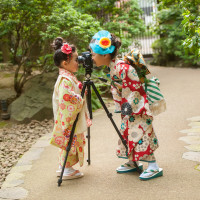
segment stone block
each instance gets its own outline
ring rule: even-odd
[[[200,152],[187,152],[183,154],[182,158],[193,161],[200,162]]]
[[[200,152],[200,142],[199,144],[195,144],[187,146],[184,147],[191,151],[198,152]]]
[[[187,129],[179,131],[179,132],[184,133],[200,133],[200,128],[193,128],[191,129]]]
[[[200,136],[183,136],[185,137],[180,137],[179,140],[181,140],[187,143],[188,144],[200,144]]]
[[[10,173],[18,173],[30,170],[32,166],[33,165],[26,165],[22,166],[15,166],[11,169]]]
[[[197,117],[188,118],[187,120],[194,122],[200,122],[200,116],[195,116]]]
[[[8,188],[0,189],[0,198],[7,199],[21,199],[25,198],[28,194],[28,191],[21,187],[14,187],[12,188]]]

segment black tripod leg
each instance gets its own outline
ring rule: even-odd
[[[63,166],[62,165],[62,169],[60,177],[58,180],[58,186],[60,186],[62,182],[62,179],[64,171],[68,156],[69,152],[70,151],[73,139],[76,125],[78,120],[79,114],[78,114],[74,123],[72,129],[70,136],[70,137],[66,150],[66,154]],[[81,95],[83,97],[85,92],[86,86],[87,85],[83,85],[83,87]]]
[[[90,155],[90,127],[88,127],[87,136],[86,136],[88,140],[88,159],[87,160],[89,166],[91,164]]]
[[[108,117],[111,121],[114,127],[118,134],[118,135],[120,138],[126,149],[127,150],[128,148],[127,147],[126,140],[123,138],[114,121],[112,118],[112,113],[109,112],[104,102],[95,86],[93,82],[91,82],[92,87],[101,103]]]
[[[109,112],[104,102],[95,86],[93,82],[91,82],[92,87],[101,103],[103,107],[106,112],[108,117],[111,121],[117,133],[126,149],[126,152],[128,152],[127,142],[126,141],[122,136],[115,123],[113,119],[112,118],[112,113],[109,113]],[[134,162],[134,166],[135,166],[139,174],[141,174],[142,171],[138,166],[136,162]]]
[[[90,82],[86,82],[85,84],[87,85],[87,102],[88,110],[90,115],[90,119],[93,119],[92,112],[91,96],[91,89]]]
[[[90,119],[93,119],[92,112],[91,96],[91,92],[90,83],[87,81],[83,82],[87,85],[87,97],[86,95],[87,99],[87,103],[88,109],[90,115]],[[90,127],[88,127],[87,134],[87,136],[86,136],[88,140],[88,158],[87,160],[89,166],[91,164],[90,153]]]

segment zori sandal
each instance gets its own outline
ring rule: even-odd
[[[75,170],[75,169],[71,167],[72,168],[65,169],[63,174],[63,178],[61,179],[66,180],[71,179],[80,178],[84,176],[85,175],[78,170]],[[62,169],[59,165],[59,169],[56,171],[57,177],[60,177]]]
[[[134,164],[124,163],[126,164],[122,165],[116,169],[117,173],[124,173],[133,172],[137,171],[136,166],[135,168]],[[139,163],[138,167],[142,170],[143,170],[143,164],[141,163]]]
[[[63,180],[69,180],[83,177],[85,175],[78,170],[74,171],[73,173],[69,174],[70,173],[66,174],[68,173],[63,173],[62,181]]]
[[[60,178],[61,172],[60,168],[59,170],[56,170],[56,174],[58,178],[59,176]]]
[[[163,176],[163,170],[164,169],[160,168],[156,170],[144,170],[144,172],[139,176],[140,180],[148,180],[162,176]]]

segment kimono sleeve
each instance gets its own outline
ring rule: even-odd
[[[122,80],[124,82],[126,82],[126,80],[130,80],[129,79],[133,81],[139,81],[139,78],[137,73],[134,67],[128,64],[124,63],[120,63],[116,65],[116,71],[115,69],[116,76]]]
[[[59,87],[59,111],[62,129],[64,130],[66,129],[71,130],[73,123],[75,120],[77,115],[81,110],[83,106],[83,99],[80,94],[75,93],[74,90],[72,83],[68,80],[67,79],[63,79]]]

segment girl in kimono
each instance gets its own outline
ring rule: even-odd
[[[78,64],[77,60],[78,56],[75,46],[64,43],[62,38],[56,38],[54,42],[53,46],[55,50],[54,57],[54,61],[55,65],[59,68],[59,75],[54,87],[53,99],[54,125],[52,136],[50,143],[55,146],[59,147],[59,170],[56,171],[58,176],[60,176],[66,153],[66,148],[69,141],[70,135],[72,128],[74,122],[78,113],[80,113],[72,143],[71,149],[70,149],[63,176],[63,179],[71,179],[83,177],[83,173],[79,171],[74,169],[72,166],[79,162],[80,166],[84,165],[83,164],[84,158],[84,150],[85,140],[83,132],[87,130],[87,119],[89,123],[91,121],[87,118],[86,105],[83,99],[80,94],[81,94],[82,84],[77,79],[74,74],[78,69]]]
[[[120,60],[116,57],[121,44],[120,40],[113,34],[111,34],[107,31],[103,30],[95,34],[90,42],[90,46],[94,63],[98,66],[107,65],[110,72],[109,75],[112,81],[111,84],[111,90],[116,107],[115,112],[121,112],[121,133],[127,142],[128,148],[128,153],[126,150],[120,139],[118,143],[117,154],[118,158],[127,158],[129,161],[122,165],[115,170],[119,173],[124,173],[136,171],[133,161],[137,162],[139,168],[143,169],[143,165],[137,161],[148,162],[148,168],[138,177],[142,180],[148,180],[157,177],[162,176],[163,172],[156,162],[154,152],[158,147],[158,141],[152,125],[153,117],[149,107],[148,99],[143,86],[134,67],[122,60]],[[144,63],[142,56],[139,52],[137,58],[139,63]]]

